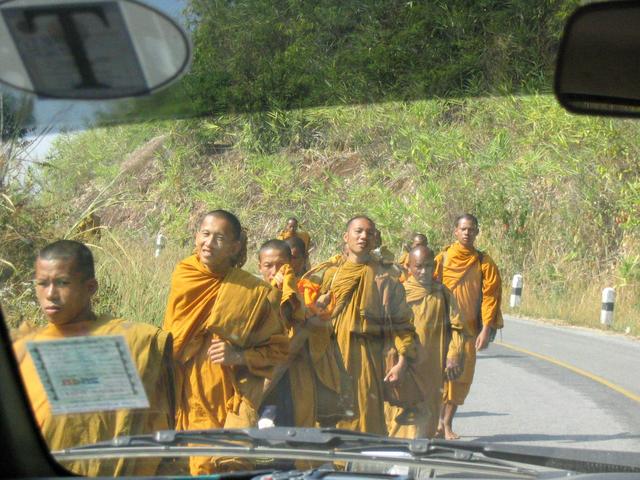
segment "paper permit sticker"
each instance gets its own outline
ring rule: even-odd
[[[52,414],[60,414],[81,413],[127,409],[149,408],[149,402],[124,336],[89,336],[87,337],[76,337],[57,340],[28,342],[27,347],[47,395]]]

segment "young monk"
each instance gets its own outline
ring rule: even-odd
[[[390,435],[407,438],[434,437],[439,423],[444,379],[455,380],[461,374],[463,363],[464,325],[460,316],[455,299],[447,288],[433,278],[435,261],[433,251],[426,246],[418,245],[409,252],[409,270],[411,275],[403,285],[406,292],[407,301],[413,312],[413,321],[419,340],[419,350],[416,362],[411,366],[416,374],[411,377],[420,383],[420,389],[425,395],[424,402],[415,408],[414,419],[408,424],[398,423],[398,415],[402,414],[401,409],[394,407],[388,412],[387,420]]]
[[[290,264],[297,278],[301,278],[306,272],[309,261],[308,255],[305,244],[301,238],[297,237],[290,237],[284,241],[289,245],[291,252],[291,260]]]
[[[299,351],[294,352],[290,350],[289,360],[278,368],[273,379],[274,384],[268,389],[272,392],[265,400],[265,404],[274,404],[277,408],[275,422],[277,426],[314,426],[315,416],[314,416],[312,399],[306,397],[313,393],[312,385],[307,384],[311,381],[311,373],[308,359],[303,357],[304,351]],[[291,265],[291,252],[288,244],[281,240],[275,239],[265,242],[260,248],[258,254],[258,267],[264,281],[276,289],[280,307],[280,313],[288,331],[290,338],[294,336],[296,327],[304,323],[304,309],[297,292],[297,281]]]
[[[371,255],[376,235],[376,227],[373,221],[365,216],[356,216],[347,223],[343,238],[346,245],[347,257],[324,272],[322,287],[323,291],[329,293],[335,305],[332,310],[332,318],[337,341],[347,372],[351,378],[358,412],[357,418],[340,422],[337,427],[370,433],[386,434],[383,382],[395,383],[401,381],[408,362],[416,357],[416,336],[411,320],[411,311],[406,303],[402,287]],[[385,335],[389,335],[398,350],[398,362],[385,374],[383,370],[383,350],[385,343]]]
[[[428,247],[428,241],[426,235],[419,233],[413,235],[410,245],[404,247],[405,250],[400,257],[398,261],[398,266],[402,269],[403,273],[401,279],[402,282],[404,282],[408,276],[409,256],[409,252],[414,248],[420,245]]]
[[[180,262],[173,273],[171,288],[163,328],[174,335],[173,355],[177,365],[177,387],[178,399],[177,428],[183,430],[248,427],[257,424],[257,411],[262,401],[265,379],[270,377],[275,366],[286,361],[288,350],[288,339],[278,312],[278,303],[270,286],[241,269],[246,249],[240,223],[234,215],[224,210],[215,210],[204,215],[199,224],[195,239],[195,253]],[[211,473],[223,466],[225,460],[192,456],[190,466],[192,475]]]
[[[318,383],[338,395],[341,391],[340,374],[336,360],[331,351],[330,339],[331,333],[330,323],[316,317],[305,308],[303,297],[299,292],[299,279],[290,265],[292,256],[288,243],[280,240],[269,240],[262,245],[259,252],[259,268],[264,279],[281,293],[281,314],[287,325],[291,341],[289,361],[285,367],[287,371],[281,373],[283,385],[274,388],[279,389],[281,399],[286,389],[287,382],[290,386],[290,392],[293,402],[293,425],[303,427],[314,427],[317,420],[317,395]],[[295,237],[287,240],[301,240]],[[301,255],[303,262],[305,257]]]
[[[444,390],[444,405],[437,435],[450,439],[460,438],[452,429],[453,419],[459,405],[463,404],[469,392],[474,374],[477,351],[487,348],[492,333],[503,325],[502,315],[500,310],[501,300],[501,277],[497,266],[490,256],[475,249],[475,241],[479,231],[478,219],[469,213],[458,217],[455,222],[454,234],[456,242],[437,255],[435,271],[438,279],[453,293],[465,324],[471,333],[464,343],[464,356],[465,360],[462,375],[455,380],[446,382]]]
[[[303,241],[305,245],[305,249],[308,253],[311,247],[311,240],[310,235],[306,232],[299,229],[299,224],[298,219],[294,217],[291,217],[287,219],[284,230],[276,237],[281,240],[285,240],[292,237],[298,237]]]
[[[44,328],[30,332],[15,341],[14,347],[26,390],[37,422],[50,449],[55,450],[109,440],[119,436],[153,433],[158,430],[174,429],[175,399],[173,385],[173,364],[171,356],[171,336],[151,325],[131,322],[93,313],[92,298],[98,288],[91,251],[84,244],[75,241],[61,240],[48,245],[39,252],[35,264],[35,294],[48,323]],[[139,373],[150,404],[149,409],[124,410],[56,415],[52,415],[46,393],[31,357],[26,349],[27,342],[41,342],[79,336],[95,336],[118,335],[124,337]],[[63,462],[64,466],[73,472],[85,476],[152,476],[158,472],[159,459],[142,459],[84,460]]]

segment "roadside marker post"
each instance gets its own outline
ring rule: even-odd
[[[156,237],[154,258],[158,258],[161,252],[164,248],[166,244],[166,237],[160,232],[159,231]]]
[[[521,274],[515,274],[512,280],[512,286],[510,300],[510,307],[515,308],[520,306],[522,301],[523,277]]]
[[[613,316],[615,300],[615,288],[608,287],[603,289],[602,294],[602,302],[600,320],[601,324],[606,326],[610,326],[613,321]]]

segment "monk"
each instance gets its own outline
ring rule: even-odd
[[[262,401],[265,380],[271,376],[275,366],[285,361],[288,354],[288,339],[278,312],[279,305],[270,286],[241,269],[246,253],[246,237],[237,218],[226,210],[215,210],[204,215],[199,223],[195,239],[195,253],[179,263],[174,272],[164,322],[164,329],[174,335],[173,355],[176,363],[178,405],[176,421],[178,430],[251,427],[257,424],[257,411]],[[192,475],[205,474],[235,466],[236,459],[218,459],[203,457],[191,457],[190,466]]]
[[[371,255],[376,235],[376,227],[373,221],[365,216],[357,216],[348,221],[343,238],[346,245],[347,259],[335,258],[336,262],[323,273],[322,291],[330,294],[333,302],[332,319],[338,346],[348,373],[351,378],[358,414],[356,418],[339,422],[337,427],[358,431],[385,435],[387,432],[384,413],[384,393],[383,382],[396,383],[402,380],[408,362],[414,360],[416,353],[416,336],[411,320],[411,311],[406,303],[403,288]],[[397,347],[398,360],[385,375],[383,364],[385,336]]]
[[[284,230],[276,237],[281,240],[285,240],[292,237],[298,237],[304,242],[307,253],[309,253],[311,246],[311,240],[310,235],[306,232],[299,229],[299,224],[298,219],[294,217],[287,218],[286,224]]]
[[[296,237],[290,237],[284,241],[289,245],[291,253],[291,260],[290,264],[297,278],[301,278],[306,272],[309,261],[308,253],[304,242],[300,237],[294,236]]]
[[[337,395],[341,393],[340,372],[332,351],[330,323],[316,317],[313,312],[305,308],[303,285],[291,266],[293,257],[289,244],[294,244],[298,248],[304,248],[304,245],[298,245],[295,241],[302,243],[298,237],[291,237],[286,242],[279,240],[271,240],[264,243],[259,250],[259,268],[263,278],[281,293],[281,314],[287,326],[291,342],[290,355],[287,365],[287,371],[282,374],[279,387],[275,387],[280,393],[280,404],[284,403],[282,397],[290,384],[294,426],[313,427],[318,420],[317,388],[329,389]],[[307,259],[303,249],[298,255],[300,264]],[[304,288],[309,286],[304,282]]]
[[[485,253],[481,252],[474,247],[479,230],[478,218],[470,214],[464,214],[456,218],[454,232],[456,242],[436,256],[435,276],[453,293],[465,324],[471,334],[464,342],[464,356],[465,360],[462,375],[454,381],[447,381],[444,388],[443,407],[437,435],[450,439],[456,439],[460,437],[453,431],[452,424],[458,406],[463,404],[469,392],[474,375],[477,351],[486,349],[497,328],[502,328],[503,324],[501,309],[501,277],[495,262]]]
[[[402,281],[406,280],[408,276],[409,256],[409,252],[414,248],[420,245],[428,247],[428,241],[427,237],[423,234],[419,233],[415,233],[413,236],[409,245],[404,247],[404,250],[398,261],[398,265],[399,265],[403,272]]]
[[[173,385],[173,364],[171,356],[171,336],[151,325],[131,322],[94,313],[91,300],[98,288],[91,251],[84,244],[75,241],[61,240],[48,245],[40,251],[35,262],[35,293],[41,309],[48,322],[44,328],[26,333],[26,327],[20,329],[24,335],[15,341],[14,348],[35,418],[50,449],[56,450],[108,440],[121,436],[152,433],[156,431],[174,428],[175,400]],[[46,393],[31,357],[26,348],[27,342],[39,342],[79,336],[103,336],[124,336],[143,383],[150,407],[145,409],[106,411],[58,415],[52,415]],[[85,476],[152,476],[159,472],[160,461],[156,458],[142,459],[84,460],[63,462],[64,466],[73,472]]]
[[[383,244],[381,231],[376,230],[374,241],[374,248],[371,252],[373,256],[377,258],[379,262],[390,267],[394,265],[394,256],[392,252]]]
[[[407,301],[413,312],[413,321],[419,340],[419,350],[416,362],[411,366],[417,375],[412,376],[420,382],[420,390],[425,393],[424,402],[414,410],[412,422],[398,421],[403,412],[397,407],[387,408],[387,421],[390,435],[407,438],[434,438],[439,422],[445,378],[455,380],[462,373],[465,329],[457,307],[456,300],[448,289],[433,278],[435,261],[433,251],[426,246],[419,244],[409,252],[409,270],[411,275],[403,285],[406,292]]]

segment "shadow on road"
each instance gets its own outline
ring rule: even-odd
[[[505,413],[492,412],[482,411],[469,411],[467,412],[463,411],[456,414],[456,418],[471,417],[476,417],[499,416],[507,416],[511,414]]]
[[[625,432],[623,433],[607,435],[601,434],[570,435],[564,434],[553,435],[539,434],[502,434],[473,438],[473,440],[480,440],[484,442],[516,442],[539,441],[550,441],[562,443],[563,441],[568,442],[581,442],[604,441],[613,440],[640,439],[640,435]]]

